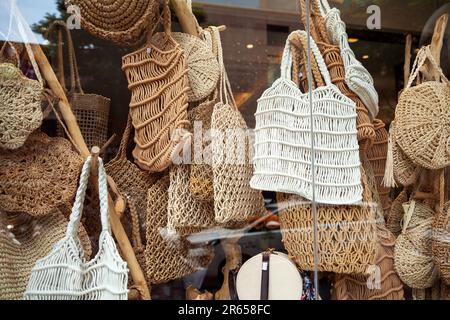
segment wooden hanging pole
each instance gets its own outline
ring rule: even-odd
[[[41,72],[50,88],[59,99],[59,107],[61,114],[72,137],[84,158],[88,157],[91,153],[86,144],[80,130],[65,93],[46,57],[40,45],[32,44],[32,50]],[[110,195],[108,198],[110,224],[121,252],[128,265],[129,270],[135,286],[139,288],[143,299],[150,299],[150,292],[147,284],[145,280],[144,274],[135,256],[134,251],[125,231],[115,210],[114,203]]]
[[[190,34],[194,36],[199,37],[198,29],[197,28],[198,24],[196,19],[193,13],[186,0],[170,0],[171,5],[175,12],[176,16],[177,16],[182,29],[184,33]]]
[[[406,88],[410,77],[411,61],[412,40],[412,35],[408,34],[406,38],[405,50],[405,54],[404,73],[404,88]]]
[[[443,41],[445,32],[448,22],[449,18],[449,14],[444,14],[438,18],[436,22],[432,38],[430,49],[432,54],[438,65],[440,65],[440,60],[441,52],[443,45]],[[439,78],[439,73],[432,67],[430,62],[428,60],[427,62],[421,71],[425,79],[431,80],[435,80]]]

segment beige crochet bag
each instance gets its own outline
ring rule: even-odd
[[[449,105],[450,99],[450,82],[445,76],[433,57],[429,45],[421,49],[418,54],[407,86],[400,96],[395,115],[396,123],[395,133],[397,142],[406,155],[416,164],[428,169],[434,170],[444,168],[450,165],[450,109]],[[427,61],[429,61],[440,77],[438,81],[428,81],[412,87],[413,82],[417,77],[421,68]]]
[[[26,42],[26,48],[31,62],[38,80],[33,80],[25,77],[19,67],[20,61],[14,46],[10,45],[17,57],[16,65],[9,63],[0,63],[0,148],[12,150],[17,149],[24,145],[29,135],[41,126],[43,115],[41,105],[44,89],[43,80],[31,49],[30,45]],[[0,51],[0,56],[4,56],[7,45],[10,43],[6,40]]]
[[[17,300],[22,299],[26,288],[31,271],[38,260],[46,256],[52,250],[54,243],[64,238],[68,221],[58,209],[53,212],[43,217],[34,218],[26,214],[12,214],[0,213],[0,300]],[[91,256],[91,247],[89,238],[82,226],[79,230],[79,236],[82,242],[83,247],[87,255]]]
[[[63,138],[52,138],[41,132],[36,132],[31,135],[23,146],[16,150],[5,150],[0,153],[0,209],[9,212],[25,212],[34,216],[41,216],[51,213],[60,206],[71,201],[75,194],[79,174],[83,160],[79,154],[73,150],[71,143]]]
[[[250,182],[253,172],[253,168],[248,152],[251,145],[247,138],[247,125],[236,105],[226,71],[224,67],[222,45],[218,28],[214,27],[213,32],[218,48],[219,63],[221,71],[220,97],[221,101],[214,106],[211,122],[211,128],[215,133],[212,146],[213,158],[214,208],[216,222],[223,224],[233,221],[237,222],[246,220],[252,216],[262,215],[265,211],[263,198],[261,192],[254,190],[250,187]]]
[[[130,113],[135,131],[135,139],[136,146],[133,152],[134,159],[140,168],[152,172],[162,172],[172,164],[172,156],[176,153],[179,146],[184,144],[183,139],[187,134],[186,128],[190,125],[187,119],[188,98],[186,94],[189,90],[188,79],[188,68],[183,50],[172,37],[171,30],[170,11],[167,3],[165,3],[161,19],[164,27],[164,34],[157,38],[151,37],[145,47],[123,57],[123,69],[126,75],[132,95],[130,106]]]

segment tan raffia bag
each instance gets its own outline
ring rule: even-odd
[[[166,227],[167,223],[167,212],[169,201],[168,188],[169,190],[170,180],[168,176],[164,176],[151,187],[148,192],[146,247],[145,252],[146,268],[145,272],[149,282],[156,284],[165,283],[188,275],[207,265],[211,261],[212,255],[211,247],[206,247],[195,250],[191,249],[189,244],[185,238],[181,237],[176,238],[168,236]]]
[[[367,274],[369,266],[374,265],[377,256],[378,244],[376,225],[376,212],[372,205],[372,197],[369,186],[366,180],[364,171],[361,167],[364,189],[362,205],[343,206],[330,206],[322,205],[317,207],[318,235],[318,270],[338,273],[355,274]],[[314,270],[313,237],[313,219],[311,209],[311,203],[296,195],[290,195],[278,193],[277,198],[280,208],[280,222],[284,246],[292,258],[302,270]]]
[[[212,145],[213,159],[214,207],[215,219],[219,224],[225,224],[231,221],[235,222],[244,221],[253,216],[262,215],[265,211],[263,198],[261,192],[254,190],[250,187],[250,181],[253,174],[253,168],[250,157],[248,156],[251,145],[248,140],[247,125],[236,105],[224,66],[222,46],[218,27],[213,27],[213,35],[218,47],[219,64],[221,69],[220,100],[214,107],[211,122],[211,127],[218,136],[214,136]]]
[[[135,139],[136,146],[133,152],[133,156],[137,165],[144,170],[152,172],[162,172],[172,164],[172,157],[176,152],[180,142],[187,134],[186,130],[189,125],[187,118],[188,99],[187,92],[189,91],[188,68],[184,53],[181,47],[173,38],[171,32],[170,10],[168,6],[168,0],[166,0],[161,18],[165,33],[156,39],[150,35],[146,46],[122,58],[123,68],[129,83],[128,87],[132,94],[130,106],[130,113],[135,131]]]
[[[37,261],[49,254],[55,243],[63,238],[66,234],[66,228],[68,221],[58,209],[46,216],[34,218],[26,214],[12,214],[0,213],[0,300],[22,300],[26,288],[31,271]],[[79,235],[85,252],[89,257],[91,254],[91,247],[89,238],[82,226],[79,230]]]
[[[66,31],[66,43],[68,51],[68,56],[69,62],[71,87],[68,96],[72,110],[77,120],[80,130],[87,145],[90,148],[94,146],[102,147],[107,141],[110,106],[110,99],[96,94],[90,94],[84,93],[81,84],[72,36],[64,21],[54,21],[49,30],[49,34],[55,26]],[[65,84],[64,77],[64,65],[61,39],[58,34],[58,73],[60,82]],[[58,125],[58,136],[64,136],[64,130]]]
[[[391,208],[389,215],[387,217],[386,225],[390,232],[391,232],[397,237],[402,231],[402,227],[401,225],[404,214],[403,204],[407,202],[409,197],[406,189],[401,192],[393,202]]]

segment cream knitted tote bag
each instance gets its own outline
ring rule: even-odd
[[[128,270],[127,265],[120,256],[110,230],[108,211],[108,194],[105,169],[101,158],[98,159],[98,178],[102,231],[99,238],[99,251],[92,261],[86,262],[84,252],[77,234],[81,217],[92,161],[90,156],[84,164],[81,175],[79,187],[68,225],[66,236],[55,245],[51,253],[46,257],[38,261],[32,271],[24,298],[28,300],[127,300],[127,292]]]
[[[357,59],[352,49],[350,48],[346,31],[346,24],[341,20],[340,11],[336,8],[330,8],[327,0],[317,0],[322,13],[325,18],[328,32],[333,43],[339,46],[345,69],[345,80],[350,89],[359,96],[368,110],[372,121],[375,119],[379,111],[379,98],[374,86],[374,82],[372,77],[366,68]]]
[[[303,93],[291,79],[292,57],[288,38],[285,48],[281,65],[281,78],[275,81],[271,87],[265,91],[259,100],[256,114],[254,172],[251,182],[252,188],[263,190],[297,194],[312,201],[312,158],[310,117],[311,113],[308,93]],[[312,114],[314,121],[315,186],[316,202],[336,205],[347,204],[354,204],[362,200],[362,192],[359,151],[356,126],[356,106],[354,102],[342,94],[336,86],[332,83],[323,59],[313,39],[311,37],[312,50],[326,85],[313,90],[313,99]],[[295,31],[297,36],[308,37],[306,31]]]

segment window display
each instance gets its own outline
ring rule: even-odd
[[[450,3],[446,1],[408,1],[304,0],[245,1],[235,0],[154,0],[138,1],[70,0],[0,0],[0,270],[0,300],[9,300],[353,300],[450,300],[450,217],[448,168],[450,163],[450,66],[449,25]]]

